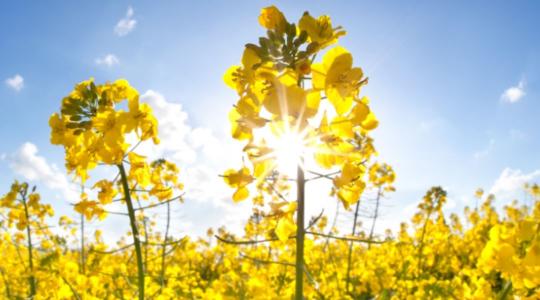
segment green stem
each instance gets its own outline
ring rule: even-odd
[[[139,234],[137,226],[137,222],[133,205],[130,193],[127,176],[122,162],[118,166],[120,172],[124,195],[128,211],[130,222],[134,243],[136,255],[138,272],[138,296],[139,300],[145,300],[144,292],[145,286],[145,281],[143,265],[143,259],[142,254]]]
[[[352,261],[352,257],[353,243],[352,240],[349,244],[348,255],[347,271],[346,284],[346,290],[347,294],[349,292],[350,282],[350,276]],[[352,237],[354,237],[356,233],[356,228],[358,215],[360,204],[360,199],[359,199],[356,204],[355,212],[354,216],[352,232]]]
[[[82,214],[80,214],[81,230],[80,235],[81,233],[81,249],[80,253],[81,257],[81,269],[83,276],[85,273],[85,249],[85,234],[84,236],[85,228],[84,215]]]
[[[417,275],[418,277],[421,273],[422,266],[423,262],[423,256],[424,240],[428,224],[429,221],[431,216],[432,210],[432,208],[430,208],[427,215],[426,219],[422,228],[422,230],[419,247],[418,248],[418,254]]]
[[[5,275],[4,269],[0,268],[0,273],[2,276],[5,286],[5,290],[7,298],[8,299],[12,299],[11,294],[10,286],[8,281]]]
[[[512,289],[512,283],[509,279],[505,284],[503,288],[497,296],[496,300],[506,300],[509,296]]]
[[[304,238],[305,234],[304,223],[305,199],[305,181],[304,172],[300,164],[297,168],[297,222],[296,245],[296,287],[295,300],[303,300],[303,284],[304,262]]]
[[[368,240],[372,240],[373,238],[375,225],[378,217],[379,211],[380,202],[382,194],[382,190],[380,186],[379,185],[378,189],[376,201],[375,211],[373,216],[373,220],[372,223]],[[372,244],[368,244],[368,248],[370,248]]]
[[[160,278],[161,282],[161,288],[159,289],[163,290],[165,284],[165,280],[166,264],[165,264],[167,245],[169,232],[170,224],[170,202],[167,202],[167,216],[165,233],[164,242],[162,246],[161,268],[161,274]]]
[[[36,294],[36,283],[34,275],[33,258],[33,251],[31,231],[28,206],[26,200],[26,195],[22,195],[22,200],[24,207],[25,216],[27,224],[26,228],[27,232],[27,241],[28,255],[30,274],[29,278],[30,294],[28,298],[33,299]]]

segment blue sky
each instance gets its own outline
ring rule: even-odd
[[[499,193],[501,198],[513,196],[523,181],[540,181],[539,131],[540,99],[540,40],[538,36],[540,3],[535,1],[450,1],[446,3],[427,1],[292,1],[288,2],[246,1],[162,2],[98,1],[86,2],[64,1],[3,1],[0,6],[0,191],[5,192],[14,178],[33,181],[60,213],[71,214],[63,184],[69,180],[63,169],[63,149],[49,144],[48,117],[59,108],[61,98],[68,93],[76,82],[93,77],[99,82],[125,77],[152,103],[163,105],[163,116],[179,133],[166,136],[170,146],[160,153],[174,156],[189,178],[185,183],[204,184],[204,188],[188,187],[185,204],[178,209],[179,227],[188,232],[201,233],[209,226],[224,224],[249,216],[247,203],[235,207],[217,175],[238,161],[239,153],[228,133],[227,113],[237,98],[221,80],[226,67],[238,63],[245,43],[255,41],[263,32],[257,21],[260,8],[276,4],[290,20],[298,19],[306,9],[314,15],[329,14],[335,25],[342,25],[349,33],[339,42],[352,52],[357,65],[370,77],[370,84],[362,91],[372,99],[372,106],[380,121],[380,126],[374,134],[381,159],[393,165],[397,173],[396,192],[387,201],[386,217],[390,220],[405,220],[427,187],[441,185],[449,190],[453,211],[473,202],[471,196],[477,187]]]

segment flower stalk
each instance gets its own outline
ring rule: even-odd
[[[118,166],[120,172],[121,180],[124,192],[124,195],[128,211],[133,239],[136,255],[137,266],[138,272],[138,296],[139,300],[145,300],[145,280],[144,273],[143,258],[141,248],[140,238],[138,230],[134,207],[132,202],[131,195],[128,183],[126,172],[122,162]]]

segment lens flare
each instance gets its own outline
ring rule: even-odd
[[[279,136],[277,136],[271,141],[269,141],[269,145],[273,150],[275,158],[277,171],[283,174],[291,176],[296,173],[296,169],[302,162],[302,158],[306,151],[304,138],[299,134],[292,132],[287,132]]]

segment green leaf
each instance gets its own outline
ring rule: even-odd
[[[259,40],[259,44],[264,48],[269,48],[271,45],[270,40],[264,37],[260,37]]]
[[[46,267],[51,265],[58,260],[59,256],[58,252],[53,252],[49,254],[42,258],[41,258],[39,263],[41,267]]]
[[[317,42],[312,42],[307,46],[306,51],[307,52],[311,54],[315,53],[316,52],[319,50],[319,43]]]
[[[294,42],[294,45],[298,47],[307,41],[308,35],[306,31],[302,31],[298,37]]]
[[[71,129],[75,129],[80,127],[79,124],[80,123],[70,122],[66,124],[66,128]]]

